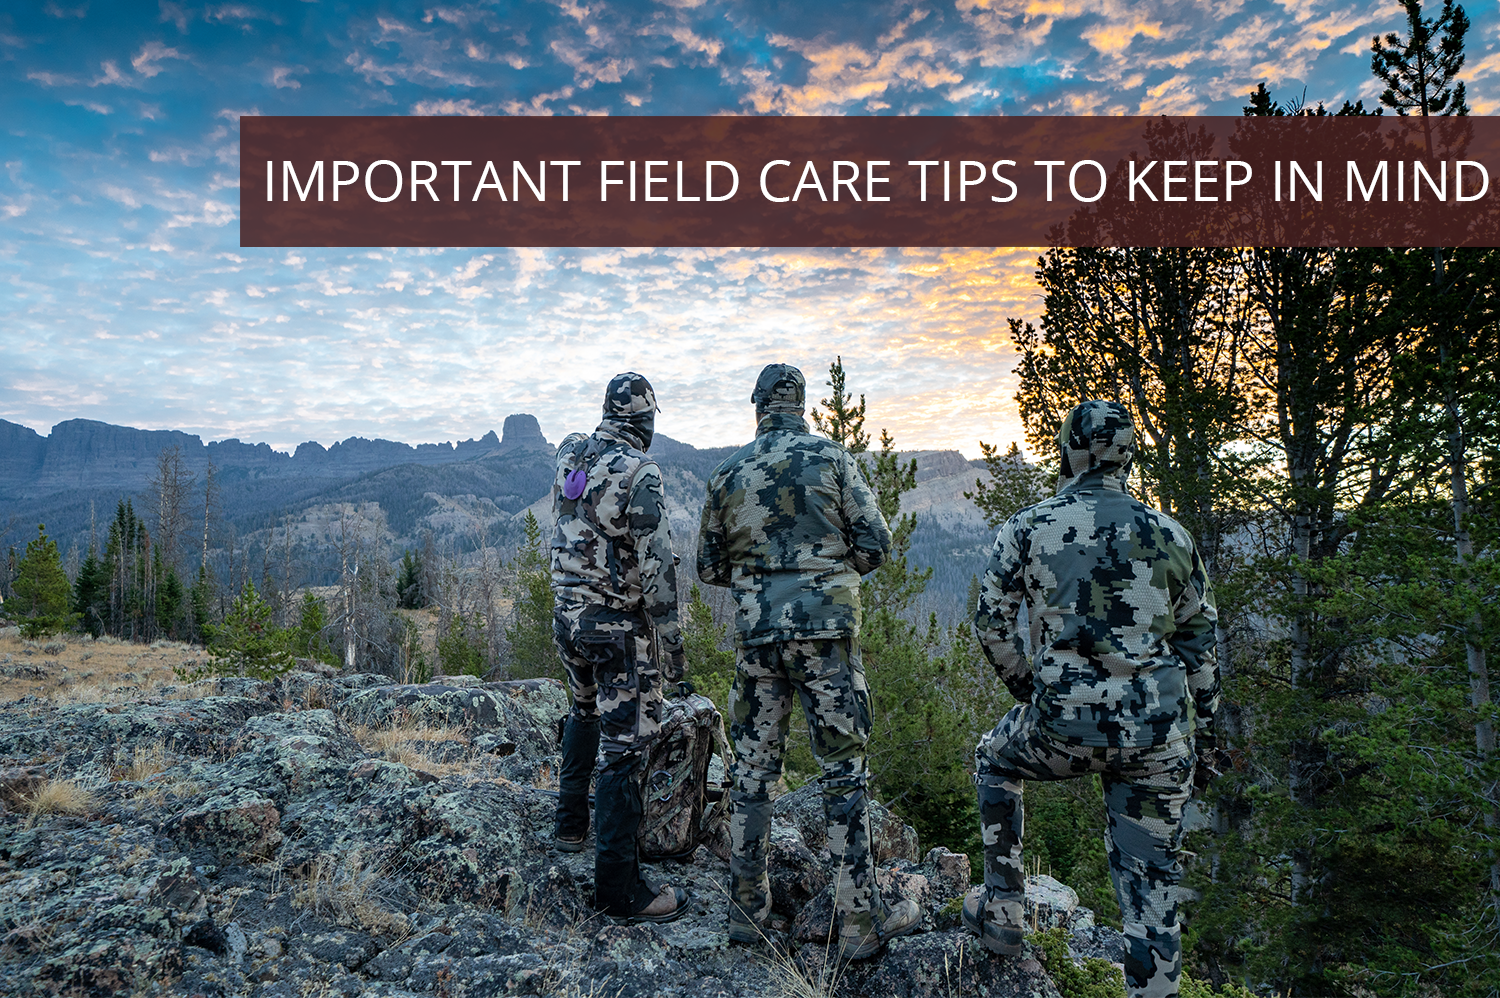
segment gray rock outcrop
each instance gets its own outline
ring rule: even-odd
[[[711,836],[688,862],[663,862],[653,875],[689,888],[689,913],[671,925],[616,926],[592,911],[592,853],[558,854],[550,842],[558,755],[554,722],[568,701],[554,680],[397,686],[380,676],[296,673],[272,682],[240,679],[117,693],[102,703],[62,704],[31,698],[0,705],[0,993],[83,995],[442,995],[563,994],[749,996],[789,990],[792,976],[822,976],[828,994],[1054,996],[1057,992],[1034,950],[1020,961],[988,957],[958,925],[957,902],[969,885],[969,858],[937,847],[919,854],[915,833],[884,807],[874,810],[881,884],[917,900],[927,914],[922,930],[869,961],[839,967],[827,957],[833,903],[817,788],[805,788],[778,801],[773,822],[773,918],[791,936],[796,962],[727,943],[724,835]],[[1065,886],[1033,877],[1032,921],[1073,929],[1075,951],[1111,958],[1117,950]],[[29,814],[27,803],[44,783],[65,776],[89,794],[73,814]]]

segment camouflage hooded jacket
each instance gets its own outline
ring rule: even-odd
[[[573,433],[559,446],[552,497],[556,526],[552,541],[552,585],[562,612],[577,612],[592,604],[634,614],[644,613],[654,624],[665,656],[681,652],[675,569],[662,481],[658,466],[640,450],[642,441],[627,421],[606,418],[591,436]],[[580,468],[588,474],[586,488],[577,500],[567,499],[563,491],[567,474]]]
[[[1060,428],[1061,475],[1056,496],[1016,513],[998,530],[974,619],[984,652],[1019,700],[1031,699],[1040,712],[1043,728],[1073,744],[1130,748],[1166,744],[1196,733],[1201,745],[1212,745],[1219,692],[1214,629],[1216,614],[1205,568],[1190,534],[1172,518],[1137,501],[1126,491],[1125,480],[1134,456],[1134,427],[1128,412],[1119,404],[1094,401],[1075,406]],[[1026,608],[1027,634],[1021,631],[1022,606]]]
[[[711,475],[700,527],[697,563],[699,577],[709,585],[732,586],[737,603],[736,634],[741,647],[792,640],[833,639],[857,635],[861,621],[860,576],[882,565],[891,546],[890,531],[852,455],[838,443],[809,433],[806,422],[795,412],[770,412],[760,419],[755,440],[725,460]]]

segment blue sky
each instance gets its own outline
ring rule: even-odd
[[[20,2],[0,13],[0,416],[41,431],[74,416],[290,446],[357,435],[420,442],[476,437],[519,410],[537,414],[550,440],[593,424],[607,377],[630,367],[652,378],[662,399],[661,432],[702,446],[741,442],[753,431],[748,388],[764,362],[798,362],[816,387],[839,354],[876,427],[887,426],[902,447],[955,447],[975,456],[978,441],[1019,439],[1005,318],[1037,316],[1033,250],[241,249],[238,245],[238,117],[249,114],[1235,114],[1262,79],[1278,97],[1374,101],[1368,51],[1372,35],[1403,26],[1397,2],[1121,0],[948,0],[942,3],[577,2],[471,4]],[[1473,2],[1465,77],[1475,114],[1500,111],[1500,5]]]

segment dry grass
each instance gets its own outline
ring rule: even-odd
[[[43,815],[58,814],[76,815],[86,813],[95,806],[95,794],[74,780],[54,777],[46,780],[30,793],[21,795],[19,802],[22,808],[28,815],[28,823]]]
[[[390,911],[394,884],[383,869],[366,866],[360,850],[341,855],[322,854],[315,862],[308,879],[293,895],[292,900],[297,906],[313,910],[316,914],[333,918],[340,925],[404,939],[412,930],[406,915]]]
[[[476,768],[476,760],[472,752],[466,752],[462,760],[448,761],[434,758],[426,752],[420,743],[452,742],[467,746],[469,741],[461,728],[412,723],[389,726],[356,725],[352,730],[353,737],[365,748],[380,755],[387,760],[440,777],[463,774],[472,775]]]
[[[39,642],[26,640],[9,630],[0,635],[0,700],[10,700],[29,695],[64,702],[132,702],[154,687],[175,682],[173,668],[203,657],[203,650],[197,646],[161,640],[149,646],[108,637],[95,640],[85,635],[69,634]]]
[[[166,770],[169,764],[164,740],[158,739],[153,742],[136,746],[127,765],[119,768],[118,772],[121,779],[136,782],[142,782]]]

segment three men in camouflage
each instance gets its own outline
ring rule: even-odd
[[[1204,565],[1188,532],[1172,518],[1131,498],[1124,484],[1136,451],[1133,420],[1118,402],[1088,401],[1071,410],[1058,433],[1062,470],[1056,496],[1014,514],[998,531],[974,619],[985,653],[1019,702],[976,747],[976,779],[985,856],[985,883],[965,897],[962,920],[991,952],[1020,954],[1025,879],[1022,864],[1022,787],[1024,780],[1059,780],[1101,773],[1108,818],[1106,844],[1127,943],[1124,974],[1130,996],[1176,996],[1181,965],[1177,891],[1182,872],[1182,811],[1192,789],[1196,754],[1205,766],[1214,755],[1219,689],[1214,630],[1216,613]]]
[[[767,867],[771,812],[770,789],[782,775],[782,755],[794,695],[802,702],[814,753],[818,757],[829,848],[837,867],[835,889],[840,956],[851,959],[870,956],[890,937],[916,930],[922,915],[915,902],[883,903],[871,851],[865,751],[871,723],[870,697],[859,653],[860,577],[881,565],[892,546],[889,529],[852,455],[836,442],[811,434],[803,418],[806,382],[798,368],[774,363],[761,371],[752,395],[758,422],[755,440],[726,459],[710,476],[696,557],[699,577],[707,584],[732,587],[736,602],[737,668],[730,701],[731,733],[736,757],[732,770],[730,938],[751,943],[764,936],[772,905]]]
[[[598,757],[599,772],[595,790],[596,844],[595,867],[596,904],[618,920],[667,922],[686,912],[686,894],[681,888],[653,886],[640,872],[636,838],[644,809],[638,771],[641,751],[658,726],[663,682],[677,682],[684,674],[684,653],[678,621],[676,574],[659,466],[646,456],[654,434],[655,394],[646,378],[629,371],[613,378],[606,389],[602,420],[592,435],[572,434],[558,448],[553,497],[556,526],[551,545],[552,586],[555,594],[554,637],[574,702],[564,727],[555,845],[563,851],[582,851],[588,828],[588,785]]]

